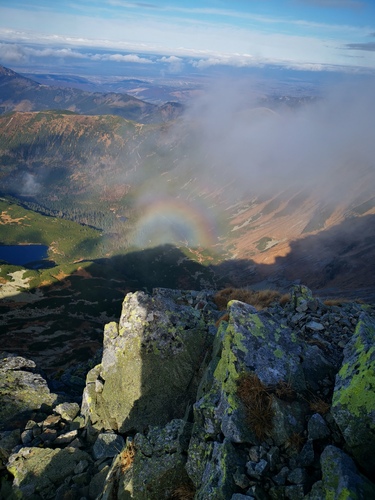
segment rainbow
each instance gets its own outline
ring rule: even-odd
[[[179,246],[183,245],[191,247],[197,247],[210,248],[216,241],[216,223],[203,207],[194,206],[180,199],[168,198],[163,198],[151,202],[143,206],[142,213],[136,224],[136,228],[132,236],[131,240],[133,244],[139,247],[148,247],[171,243]]]

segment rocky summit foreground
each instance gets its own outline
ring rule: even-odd
[[[4,352],[0,358],[0,451],[1,499],[64,499],[233,499],[375,499],[375,485],[370,481],[375,471],[375,322],[373,308],[356,303],[321,302],[305,286],[294,286],[289,300],[277,301],[260,311],[251,305],[235,300],[229,301],[226,311],[219,311],[215,302],[216,292],[155,289],[151,296],[139,291],[125,296],[120,322],[105,326],[102,362],[89,371],[81,404],[64,401],[64,395],[52,394],[32,361]]]

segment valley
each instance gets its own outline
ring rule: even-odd
[[[78,373],[101,346],[103,324],[118,318],[125,292],[165,287],[196,290],[234,287],[273,288],[286,292],[292,283],[302,282],[324,297],[339,296],[374,301],[375,202],[373,195],[373,170],[368,152],[357,150],[356,164],[344,145],[339,155],[334,136],[326,136],[327,144],[321,152],[315,143],[302,144],[306,137],[298,139],[301,123],[310,116],[318,132],[323,105],[310,96],[277,100],[248,101],[244,108],[237,101],[231,110],[226,109],[214,94],[185,110],[175,103],[151,104],[120,94],[99,95],[78,89],[62,89],[40,85],[3,67],[0,73],[0,222],[0,244],[5,245],[45,244],[49,255],[44,266],[38,270],[0,261],[2,348],[34,359],[56,378],[61,371],[77,365],[77,374],[70,376],[70,390],[83,385]]]

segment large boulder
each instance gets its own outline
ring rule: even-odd
[[[361,467],[374,477],[375,471],[375,342],[375,320],[363,312],[352,339],[345,348],[343,364],[338,374],[337,374],[331,410],[335,420],[338,425],[351,452]]]
[[[17,423],[28,418],[33,410],[38,410],[43,405],[52,406],[57,400],[56,394],[51,393],[49,389],[46,381],[37,371],[35,362],[16,355],[2,352],[0,355],[0,429],[17,426]]]
[[[183,292],[161,289],[157,289],[152,296],[142,292],[130,293],[125,297],[119,324],[113,323],[107,324],[104,331],[104,346],[102,362],[89,372],[83,396],[82,412],[95,429],[113,430],[123,433],[136,430],[142,430],[149,425],[163,425],[172,419],[183,417],[188,406],[194,402],[198,384],[200,368],[209,344],[208,339],[207,326],[203,320],[201,312],[187,303]]]

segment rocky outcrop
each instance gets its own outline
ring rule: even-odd
[[[17,420],[25,420],[31,412],[45,406],[50,406],[57,401],[57,395],[50,392],[46,381],[37,371],[35,362],[16,355],[2,352],[0,355],[0,429],[10,427],[17,425]]]
[[[353,336],[344,351],[344,358],[342,366],[336,377],[332,408],[332,414],[342,433],[346,442],[357,461],[373,478],[375,474],[375,457],[374,453],[375,447],[375,321],[363,312]]]
[[[88,373],[80,416],[76,403],[60,403],[47,415],[38,410],[23,429],[7,429],[0,437],[0,451],[5,450],[8,479],[3,484],[0,495],[11,498],[53,498],[52,489],[58,489],[57,497],[100,499],[190,499],[209,500],[271,499],[375,498],[372,457],[374,449],[373,390],[374,310],[356,303],[326,304],[314,297],[306,287],[296,286],[292,289],[291,300],[283,305],[275,303],[260,312],[248,304],[234,300],[229,303],[225,314],[217,310],[212,291],[192,292],[158,289],[150,296],[140,292],[126,295],[119,324],[106,325],[102,362]]]
[[[199,369],[209,345],[209,337],[207,327],[199,310],[192,307],[186,301],[183,293],[157,289],[152,297],[142,292],[128,294],[125,298],[119,324],[111,323],[106,326],[104,332],[104,346],[102,362],[89,372],[83,397],[82,412],[86,419],[97,429],[113,429],[121,433],[137,430],[142,430],[149,425],[162,425],[174,418],[180,418],[184,416],[187,406],[194,402],[198,384]]]

